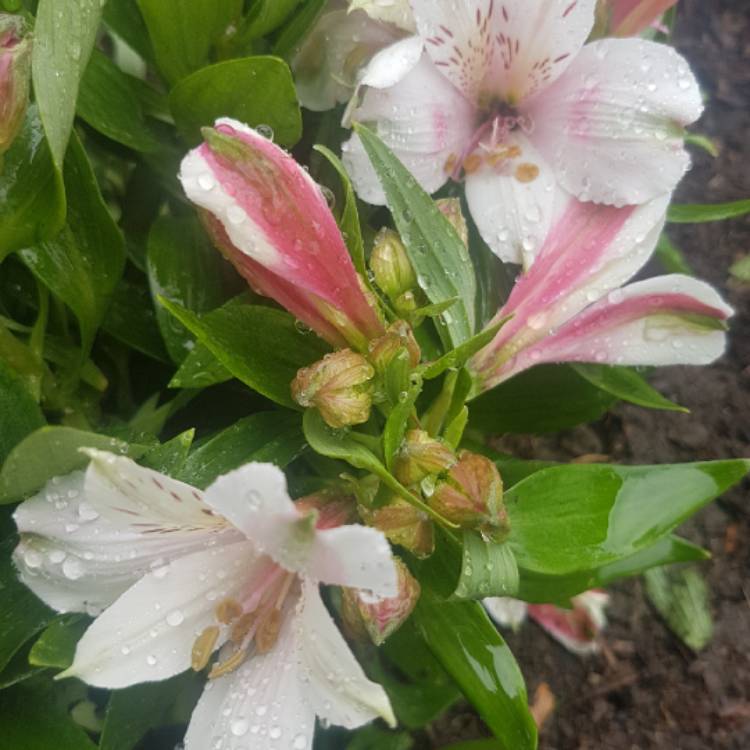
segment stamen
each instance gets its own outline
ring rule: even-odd
[[[230,638],[231,641],[237,644],[241,644],[243,642],[250,632],[256,619],[256,615],[253,611],[249,613],[244,613],[235,623],[231,631]]]
[[[452,174],[455,170],[458,159],[458,157],[455,153],[451,153],[445,163],[444,167],[444,171],[448,174]]]
[[[515,174],[515,178],[522,183],[528,183],[534,181],[538,176],[540,171],[537,165],[529,163],[521,163],[516,167]]]
[[[263,618],[258,627],[255,640],[257,652],[264,655],[274,647],[278,639],[282,623],[281,610],[274,608]]]
[[[230,657],[220,664],[215,664],[209,673],[208,678],[212,680],[230,673],[236,669],[244,662],[247,655],[247,649],[241,648],[234,651]]]
[[[471,174],[477,171],[480,167],[482,163],[482,159],[480,155],[475,152],[471,154],[464,160],[463,165],[463,169],[466,174]]]
[[[219,636],[220,631],[218,626],[209,626],[203,630],[194,643],[192,648],[191,661],[191,666],[194,671],[201,671],[206,667],[211,656]]]
[[[223,624],[230,624],[244,613],[242,606],[235,600],[231,598],[226,598],[219,603],[215,610],[216,617],[219,622]]]

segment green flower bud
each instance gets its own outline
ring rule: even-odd
[[[407,432],[403,444],[394,464],[394,474],[401,483],[408,486],[418,483],[427,476],[444,472],[455,464],[457,459],[453,452],[443,441],[432,437],[425,430],[415,429]]]
[[[398,234],[392,230],[383,227],[376,237],[370,259],[370,266],[377,284],[390,299],[394,300],[415,287],[417,283],[416,276],[403,244]]]

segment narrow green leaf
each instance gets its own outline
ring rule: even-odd
[[[204,345],[197,343],[184,360],[169,383],[169,388],[203,388],[228,381],[232,378],[232,374],[226,368]]]
[[[73,660],[77,643],[90,623],[90,619],[80,614],[65,614],[57,617],[49,624],[32,646],[28,657],[29,663],[35,666],[48,667],[63,669],[69,667]]]
[[[381,182],[397,228],[405,244],[410,260],[417,274],[419,284],[433,305],[457,297],[459,301],[441,316],[441,331],[443,325],[454,348],[472,337],[475,329],[475,307],[476,281],[473,266],[466,247],[446,217],[442,214],[428,194],[419,186],[414,178],[395,156],[375,134],[362,125],[355,125],[355,129]]]
[[[622,400],[648,408],[682,412],[689,413],[689,409],[681,406],[664,397],[657,391],[636,371],[627,367],[601,365],[597,364],[576,364],[572,365],[573,369],[582,377],[593,385],[608,393]]]
[[[150,449],[140,458],[140,463],[170,476],[177,476],[183,467],[191,448],[195,433],[195,429],[188,429],[164,443]]]
[[[272,308],[253,305],[227,305],[201,317],[161,297],[161,303],[237,378],[266,397],[284,406],[299,408],[290,396],[290,386],[298,370],[322,358],[328,350],[328,346],[318,337],[301,333],[288,313]]]
[[[514,596],[518,591],[519,573],[513,552],[509,545],[487,542],[477,532],[465,531],[463,537],[463,548],[461,572],[454,596],[463,599],[480,599],[490,596]]]
[[[403,391],[403,397],[399,398],[387,419],[383,434],[383,450],[386,466],[390,472],[393,468],[393,461],[405,435],[408,420],[413,412],[415,403],[422,389],[422,382],[420,378],[412,383],[408,391]],[[408,358],[408,352],[405,357]]]
[[[694,271],[679,248],[670,240],[666,233],[662,233],[657,244],[655,252],[655,256],[666,272],[672,273],[679,273],[691,276],[695,275]]]
[[[281,59],[268,56],[258,56],[225,61],[201,69],[180,81],[173,89],[169,96],[170,107],[178,127],[190,145],[201,142],[200,128],[212,125],[220,117],[231,117],[252,126],[267,125],[273,130],[275,142],[285,146],[293,146],[301,136],[302,120],[292,76],[287,64]]]
[[[667,221],[674,223],[701,223],[725,220],[742,216],[750,212],[750,199],[718,204],[673,204],[668,208]]]
[[[704,134],[687,132],[685,135],[685,142],[689,144],[697,146],[705,151],[715,158],[719,156],[719,149],[715,141]]]
[[[130,46],[137,54],[150,63],[154,61],[154,53],[143,17],[136,3],[131,0],[108,0],[103,11],[103,20],[107,27]]]
[[[279,57],[287,58],[291,55],[307,32],[311,29],[326,6],[326,0],[304,0],[303,5],[297,13],[286,25],[279,34],[272,52]]]
[[[0,466],[7,457],[13,448],[24,438],[32,432],[46,423],[40,408],[18,375],[4,361],[0,359]]]
[[[245,23],[238,33],[238,37],[244,42],[251,41],[267,35],[282,25],[299,4],[301,0],[257,0],[254,4],[253,9],[248,15]]]

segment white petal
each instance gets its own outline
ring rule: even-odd
[[[185,739],[185,750],[209,750],[218,746],[223,750],[278,750],[282,748],[290,750],[311,750],[315,723],[315,714],[306,697],[312,689],[300,680],[292,612],[288,611],[277,642],[271,651],[262,655],[254,654],[235,672],[208,683],[191,718]]]
[[[393,87],[386,89],[367,88],[362,103],[352,114],[352,119],[373,126],[377,134],[394,152],[425,190],[433,193],[446,182],[449,176],[445,166],[450,156],[460,154],[474,131],[474,108],[435,68],[424,54],[418,64]],[[379,181],[357,136],[353,137],[342,146],[344,162],[360,197],[369,203],[385,204],[385,197]]]
[[[324,583],[368,590],[379,596],[386,597],[396,596],[398,592],[398,576],[390,547],[384,535],[379,530],[359,525],[347,525],[317,532],[310,559],[305,571],[306,576]]]
[[[493,252],[505,262],[523,264],[526,269],[531,265],[538,249],[548,234],[554,218],[566,201],[566,194],[559,189],[553,172],[525,136],[514,134],[508,144],[520,146],[522,155],[496,170],[488,166],[466,177],[466,196],[471,214],[483,238]],[[540,170],[538,176],[530,182],[520,182],[513,173],[519,164],[532,164]]]
[[[94,621],[78,644],[73,665],[60,676],[75,676],[96,687],[119,688],[142,682],[163,680],[190,667],[192,647],[197,636],[208,626],[215,624],[214,608],[224,597],[236,598],[251,576],[257,556],[251,544],[239,542],[230,545],[204,550],[176,560],[145,575]]]
[[[83,472],[76,472],[70,475],[53,479],[36,495],[20,504],[13,515],[22,539],[13,555],[22,581],[44,601],[58,611],[85,611],[93,615],[108,606],[146,572],[175,558],[203,548],[213,540],[241,538],[238,533],[228,528],[222,531],[212,528],[180,532],[154,533],[130,523],[139,517],[119,513],[112,519],[101,514],[104,509],[100,494],[90,494],[91,485]]]
[[[420,36],[411,36],[397,42],[375,54],[362,73],[359,81],[360,85],[381,89],[390,87],[396,84],[409,72],[414,68],[422,56],[423,44]]]
[[[606,39],[586,45],[562,77],[529,105],[528,112],[535,124],[533,139],[555,170],[562,186],[581,199],[616,205],[637,204],[673,190],[689,164],[689,157],[684,149],[682,128],[700,117],[702,106],[698,85],[685,60],[669,46],[638,39]]]
[[[383,688],[367,678],[323,604],[317,584],[310,581],[304,581],[302,609],[295,619],[300,657],[305,679],[309,681],[307,696],[317,715],[331,723],[351,729],[382,716],[392,727],[396,723],[389,700]]]
[[[504,627],[510,627],[515,630],[523,623],[526,618],[527,612],[527,604],[521,600],[510,597],[490,597],[483,600],[482,603],[487,611],[495,622]]]

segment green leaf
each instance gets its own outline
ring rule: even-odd
[[[0,178],[0,262],[9,253],[50,238],[59,232],[65,221],[65,195],[62,177],[54,165],[39,117],[36,105],[32,104],[29,108],[22,128],[9,150],[4,154]]]
[[[414,745],[414,740],[410,734],[406,732],[394,732],[386,730],[374,724],[371,724],[356,732],[351,740],[346,746],[346,750],[408,750]]]
[[[220,361],[203,345],[198,343],[183,361],[178,370],[172,378],[169,384],[169,388],[202,388],[225,382],[231,379],[232,375]]]
[[[608,393],[622,400],[648,408],[682,412],[689,413],[689,409],[681,406],[664,397],[657,391],[634,369],[626,367],[595,364],[572,364],[573,369],[582,377],[593,385]]]
[[[386,466],[390,472],[393,468],[393,461],[397,452],[401,445],[406,431],[407,423],[414,410],[414,405],[422,389],[422,383],[421,378],[416,378],[407,391],[403,392],[403,398],[399,397],[394,407],[388,416],[383,433],[383,450]],[[404,350],[403,357],[408,360],[409,354]]]
[[[691,276],[695,275],[694,271],[679,248],[670,240],[666,233],[662,233],[658,241],[655,252],[655,256],[666,272],[671,273],[679,273]]]
[[[318,337],[301,333],[288,313],[272,308],[253,305],[227,305],[201,317],[163,298],[160,302],[187,328],[194,333],[199,341],[237,378],[266,397],[284,406],[299,408],[291,398],[290,385],[299,369],[321,359],[328,350],[328,346]]]
[[[301,115],[290,70],[284,60],[268,56],[259,56],[224,61],[199,70],[178,83],[170,93],[169,102],[176,124],[190,145],[201,141],[200,129],[205,126],[212,126],[218,117],[231,117],[252,126],[265,125],[272,127],[275,142],[285,146],[292,146],[300,139],[302,126]]]
[[[695,651],[700,651],[710,642],[713,632],[713,623],[710,610],[708,587],[700,571],[693,567],[675,569],[660,567],[648,570],[645,574],[645,582],[646,592],[651,602],[664,619],[672,631],[690,648]]]
[[[230,25],[238,20],[242,9],[242,0],[158,0],[137,0],[152,42],[158,67],[172,84],[208,63],[209,54],[215,44],[225,33]]]
[[[750,255],[746,255],[731,265],[729,270],[731,275],[736,279],[743,283],[750,283]]]
[[[211,244],[195,218],[178,219],[169,217],[161,217],[153,225],[148,238],[147,265],[150,287],[154,299],[160,296],[182,307],[197,313],[203,313],[218,307],[227,300],[224,290],[224,271],[226,264]],[[156,318],[170,357],[177,363],[181,363],[194,347],[194,336],[161,306],[157,306]]]
[[[176,476],[183,467],[191,448],[195,433],[195,429],[188,429],[166,442],[150,449],[141,457],[140,462],[144,465],[171,476]]]
[[[688,517],[744,477],[750,467],[750,461],[731,460],[689,464],[634,467],[603,465],[578,465],[556,466],[538,472],[517,484],[504,495],[511,525],[510,541],[520,568],[544,574],[563,575],[597,567],[623,559],[653,545]]]
[[[257,0],[247,18],[245,26],[238,31],[238,36],[243,40],[249,41],[266,35],[281,26],[299,4],[301,0]]]
[[[718,204],[673,204],[668,208],[667,221],[674,223],[701,223],[719,221],[742,216],[750,212],[750,199]]]
[[[599,419],[616,400],[613,396],[592,385],[567,365],[545,365],[535,367],[516,376],[473,400],[470,405],[469,426],[489,434],[514,433],[541,433],[554,432]]]
[[[339,226],[344,237],[356,270],[364,280],[368,279],[364,246],[354,190],[348,175],[340,159],[324,145],[317,145],[313,148],[323,155],[334,168],[340,177],[344,191],[344,205],[339,222]]]
[[[108,0],[103,11],[103,20],[107,27],[123,40],[138,54],[145,60],[151,63],[154,59],[154,54],[143,17],[136,3],[131,0]]]
[[[455,592],[455,596],[462,599],[479,599],[490,596],[513,596],[517,593],[519,582],[519,572],[513,552],[508,544],[487,542],[477,533],[464,530],[463,541],[463,551],[460,577]]]
[[[75,654],[76,645],[92,620],[81,614],[65,614],[57,617],[49,624],[32,646],[28,658],[30,664],[36,666],[64,669],[71,665]]]
[[[159,141],[147,123],[134,86],[129,76],[122,72],[112,61],[96,49],[92,55],[81,82],[76,111],[79,117],[100,133],[111,139],[136,151],[153,152],[159,149]]]
[[[286,58],[292,54],[303,37],[313,26],[326,5],[326,0],[305,0],[300,10],[286,25],[279,34],[273,49],[275,55]]]
[[[262,412],[242,419],[203,443],[190,454],[177,475],[183,481],[194,486],[205,488],[219,476],[251,461],[271,462],[283,468],[303,453],[306,447],[299,414],[290,412]]]
[[[29,434],[46,423],[40,408],[20,378],[4,361],[0,359],[0,466],[7,457],[13,447]]]
[[[478,602],[443,601],[424,590],[413,615],[415,623],[433,654],[461,688],[464,694],[499,741],[503,750],[534,750],[537,746],[537,729],[528,708],[526,689],[520,670],[510,650]]]
[[[451,224],[404,166],[375,134],[362,125],[354,125],[355,129],[381,182],[397,228],[404,242],[411,262],[417,274],[419,284],[430,301],[435,304],[457,297],[459,301],[441,316],[440,330],[447,330],[448,337],[454,348],[471,338],[475,329],[475,306],[476,284],[473,266],[466,247]]]
[[[68,198],[68,223],[55,238],[24,249],[19,252],[21,258],[39,280],[57,297],[72,309],[79,321],[81,332],[82,350],[88,353],[97,329],[103,319],[123,270],[125,261],[124,241],[104,202],[86,154],[78,139],[74,135],[65,159],[64,179]]]
[[[59,0],[39,0],[34,31],[34,44],[32,56],[32,74],[36,100],[55,164],[61,170],[74,119],[80,81],[89,60],[95,41],[103,4],[100,0],[78,0],[66,3],[64,9]]]
[[[15,502],[27,497],[44,486],[48,480],[55,476],[61,476],[82,468],[88,463],[88,459],[79,449],[83,447],[99,449],[136,458],[146,450],[143,446],[126,443],[116,438],[61,426],[46,426],[37,430],[24,439],[11,451],[0,472],[0,504]]]

